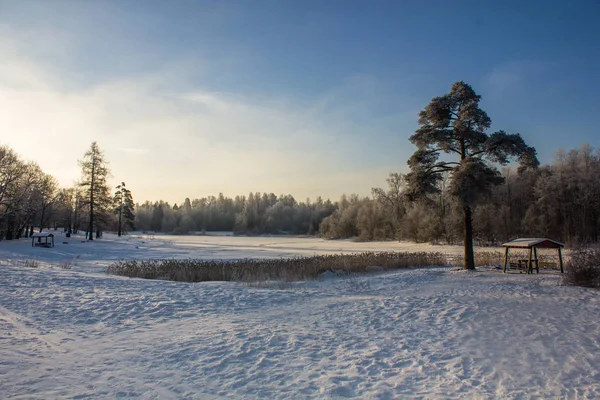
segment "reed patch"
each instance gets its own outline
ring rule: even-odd
[[[245,259],[226,261],[222,260],[176,259],[128,260],[116,262],[108,266],[107,272],[111,274],[130,277],[188,282],[219,281],[239,281],[243,282],[282,281],[292,282],[317,278],[321,274],[327,271],[343,271],[347,273],[363,273],[372,271],[374,267],[380,267],[384,269],[399,269],[413,267],[442,266],[449,264],[445,253],[420,252],[365,252],[358,254],[321,255],[310,257],[302,257],[275,259]]]

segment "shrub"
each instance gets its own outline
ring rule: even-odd
[[[479,251],[475,253],[475,262],[476,266],[503,266],[504,262],[504,253],[497,251]]]
[[[563,276],[563,283],[570,285],[588,287],[600,287],[600,249],[580,248],[572,251],[568,261],[565,266],[565,273]]]
[[[30,268],[38,268],[39,266],[39,262],[36,260],[32,259],[30,260],[23,260],[22,265],[23,267]]]
[[[486,266],[493,266],[502,267],[504,262],[504,253],[497,251],[479,251],[475,253],[475,267]],[[462,267],[464,264],[464,255],[460,254],[450,255],[448,257],[448,264],[453,266]]]
[[[67,270],[71,270],[72,269],[73,263],[70,261],[65,261],[58,264],[61,269]]]
[[[296,281],[316,278],[325,271],[344,271],[348,273],[365,273],[370,267],[377,266],[390,269],[447,265],[447,259],[445,254],[424,252],[412,253],[380,252],[382,253],[367,252],[358,254],[349,254],[327,255],[268,260],[269,259],[247,259],[227,261],[188,259],[184,260],[166,259],[120,261],[109,265],[107,270],[109,274],[150,279],[160,279],[189,282],[214,281],[241,281],[245,282],[268,281]]]

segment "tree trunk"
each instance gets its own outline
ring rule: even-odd
[[[88,227],[89,236],[88,240],[92,241],[93,239],[93,234],[92,236],[93,228],[93,221],[94,217],[93,210],[93,204],[90,204],[89,222]]]
[[[66,233],[69,235],[66,237],[70,237],[70,236],[72,232],[72,210],[69,210],[67,222],[67,228]]]
[[[39,232],[42,233],[44,224],[45,214],[45,209],[43,206],[42,208],[40,220]]]
[[[118,225],[118,236],[120,237],[122,234],[122,220],[123,204],[123,200],[121,200],[119,212]]]
[[[464,206],[464,221],[465,225],[464,238],[464,269],[471,270],[475,269],[474,257],[473,242],[472,213],[471,208],[468,206]]]
[[[14,226],[13,217],[9,217],[8,219],[6,235],[6,240],[13,240],[14,238]]]
[[[79,208],[78,201],[78,197],[76,197],[75,202],[75,206],[73,212],[73,219],[72,224],[73,228],[72,233],[76,234],[78,233],[79,225],[78,206]],[[76,196],[78,196],[77,192],[76,191]]]
[[[88,240],[91,241],[93,240],[94,220],[94,201],[95,179],[95,159],[92,159],[92,166],[90,184],[90,200],[89,225],[88,229],[89,233],[89,237]]]

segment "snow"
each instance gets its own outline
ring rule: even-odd
[[[267,236],[250,237],[218,235],[213,233],[208,236],[187,236],[165,235],[131,234],[120,238],[112,234],[105,234],[102,239],[87,243],[82,235],[76,235],[67,239],[63,232],[53,231],[55,235],[55,248],[49,249],[34,248],[25,240],[0,242],[0,261],[13,265],[21,263],[23,259],[34,260],[42,266],[55,266],[60,263],[71,263],[74,270],[90,272],[103,272],[110,263],[123,259],[163,259],[167,258],[184,259],[189,258],[226,260],[248,258],[276,258],[300,256],[310,256],[324,254],[359,253],[367,251],[406,251],[410,252],[433,251],[456,255],[462,254],[463,248],[459,246],[437,246],[407,242],[386,241],[378,242],[354,242],[350,240],[327,240],[311,237]],[[500,248],[484,248],[485,251],[495,250],[504,251]]]
[[[561,286],[559,273],[551,272],[536,275],[504,274],[490,267],[471,272],[441,267],[345,276],[330,275],[314,282],[247,284],[230,282],[188,283],[134,279],[105,275],[104,266],[120,258],[212,258],[273,257],[376,250],[428,250],[460,253],[460,247],[415,245],[392,242],[359,243],[302,238],[265,238],[157,236],[107,237],[91,243],[72,237],[66,246],[59,237],[53,249],[32,248],[28,240],[0,242],[0,335],[0,398],[31,399],[66,398],[222,399],[237,398],[485,398],[600,398],[600,299],[598,290]],[[40,267],[27,269],[23,260],[35,259]],[[73,263],[70,270],[57,266],[66,262]]]

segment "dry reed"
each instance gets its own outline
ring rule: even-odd
[[[358,254],[321,255],[310,257],[301,257],[277,259],[244,259],[231,261],[187,259],[182,260],[170,259],[137,260],[121,261],[111,264],[108,268],[107,273],[116,275],[149,279],[161,279],[173,281],[195,282],[210,281],[241,281],[245,282],[268,281],[296,281],[312,279],[327,271],[343,271],[347,273],[362,273],[367,272],[369,267],[377,266],[386,269],[397,269],[413,267],[441,266],[448,265],[447,255],[441,253],[419,252],[415,253],[381,252],[366,252]]]

